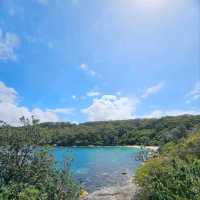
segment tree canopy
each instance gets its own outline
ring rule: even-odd
[[[61,122],[57,123],[43,123],[36,125],[41,137],[40,138],[40,144],[46,144],[64,146],[76,146],[99,145],[159,145],[159,146],[169,142],[176,141],[180,138],[184,137],[194,131],[200,123],[200,116],[184,115],[183,116],[171,117],[164,117],[160,119],[139,119],[129,120],[115,121],[97,122],[93,122],[83,123],[78,125],[74,124]],[[25,128],[23,127],[11,127],[16,132],[20,132]],[[4,133],[4,128],[0,128],[0,135]]]

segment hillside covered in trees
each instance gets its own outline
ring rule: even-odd
[[[168,117],[164,117],[160,119],[138,119],[117,121],[95,122],[91,122],[83,123],[78,125],[74,124],[61,122],[57,123],[52,123],[52,122],[37,124],[41,137],[40,144],[46,144],[62,146],[71,146],[104,145],[161,145],[170,142],[176,141],[181,138],[195,131],[200,125],[200,115],[193,116],[191,115],[182,115],[184,116]],[[17,131],[23,131],[24,127],[11,127]],[[4,134],[5,128],[2,126],[0,129],[0,134]]]
[[[176,142],[170,142],[162,146],[160,150],[160,154],[149,160],[139,167],[136,173],[135,180],[140,187],[140,191],[138,193],[139,197],[137,198],[140,200],[199,200],[200,198],[200,128],[198,130],[185,137],[180,139]]]

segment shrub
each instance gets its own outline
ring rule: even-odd
[[[183,139],[177,144],[170,143],[163,147],[160,156],[159,156],[148,161],[137,170],[135,178],[140,187],[139,199],[146,200],[200,200],[200,156],[199,151],[200,131],[195,134],[190,136],[186,139]]]
[[[40,141],[40,135],[37,129],[34,125],[30,127],[29,122],[23,118],[24,122],[24,131],[18,131],[18,129],[12,129],[10,126],[5,128],[6,133],[1,135],[0,142],[0,200],[69,200],[77,200],[79,197],[79,188],[74,182],[70,173],[68,164],[61,170],[57,170],[55,166],[55,162],[52,156],[51,157],[47,149],[39,147]]]

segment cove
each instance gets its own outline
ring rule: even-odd
[[[135,160],[135,157],[140,149],[133,147],[56,147],[52,149],[51,148],[51,152],[61,167],[66,157],[73,159],[71,166],[71,170],[77,182],[81,183],[81,184],[87,191],[91,192],[100,188],[109,186],[118,185],[122,185],[126,183],[134,173],[137,168],[141,163],[141,162]]]

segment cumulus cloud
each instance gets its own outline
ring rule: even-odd
[[[146,98],[150,96],[159,92],[164,86],[164,82],[161,82],[157,84],[150,87],[145,90],[142,96],[142,98]]]
[[[95,98],[92,103],[89,107],[82,110],[82,112],[88,116],[88,120],[93,121],[97,121],[114,120],[129,119],[134,117],[134,113],[136,109],[136,106],[139,102],[138,98],[121,97],[113,95],[104,95],[99,98]]]
[[[6,61],[9,60],[16,60],[17,56],[15,52],[15,49],[19,46],[20,42],[20,40],[18,36],[16,34],[7,32],[4,33],[0,27],[0,60]]]
[[[80,69],[91,76],[95,76],[98,74],[93,70],[86,64],[82,63],[80,66]]]
[[[200,111],[194,110],[170,110],[166,111],[160,110],[155,110],[150,113],[146,115],[139,117],[142,118],[160,118],[166,116],[172,116],[187,115],[185,114],[192,115],[199,115],[200,113]]]
[[[15,89],[8,87],[2,82],[0,80],[0,103],[5,102],[9,103],[13,103],[16,102],[17,98],[17,91],[16,93]]]
[[[57,122],[55,121],[59,121],[59,117],[54,113],[49,111],[45,111],[38,108],[36,108],[32,110],[30,110],[26,107],[20,106],[15,104],[3,102],[4,103],[0,103],[0,120],[4,121],[9,124],[14,126],[18,126],[22,125],[20,123],[19,118],[23,116],[30,119],[33,115],[35,118],[40,120],[40,122],[52,121]]]
[[[14,126],[18,126],[21,125],[19,121],[19,118],[23,116],[30,119],[32,115],[33,116],[41,122],[56,122],[61,120],[60,115],[66,115],[64,116],[70,115],[73,111],[73,109],[67,108],[46,109],[35,108],[31,110],[32,109],[26,108],[28,107],[18,105],[17,101],[18,97],[18,94],[16,90],[7,86],[2,82],[0,82],[0,120],[2,120],[9,124]]]
[[[189,104],[191,101],[198,100],[200,99],[200,81],[199,81],[197,82],[196,82],[192,90],[186,95],[187,101]]]

